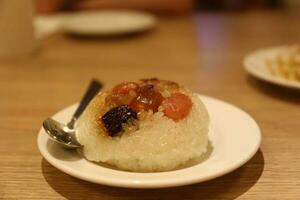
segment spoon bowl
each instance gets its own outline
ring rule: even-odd
[[[76,137],[76,130],[74,129],[74,125],[76,121],[85,109],[86,107],[92,99],[99,91],[102,87],[101,83],[95,80],[93,80],[81,101],[73,116],[72,117],[70,122],[66,125],[59,122],[51,118],[47,118],[43,123],[43,127],[52,140],[58,143],[64,147],[68,149],[74,149],[83,147],[78,141]]]
[[[69,149],[73,149],[82,147],[82,145],[77,141],[76,136],[76,130],[72,129],[71,129],[67,126],[51,118],[47,118],[43,123],[43,127],[48,135],[49,135],[51,139],[60,144],[64,147]]]

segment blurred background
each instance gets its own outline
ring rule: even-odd
[[[39,13],[45,13],[49,14],[57,11],[66,10],[70,11],[73,10],[90,9],[121,8],[138,9],[150,11],[153,11],[157,13],[164,14],[169,13],[178,14],[186,12],[193,10],[226,10],[265,9],[272,8],[292,8],[300,6],[300,2],[296,0],[125,0],[121,1],[115,0],[36,0],[37,5],[37,9]]]
[[[299,113],[300,97],[300,82],[279,81],[264,67],[258,77],[248,75],[244,67],[244,60],[250,52],[255,52],[260,49],[300,43],[300,0],[0,0],[0,160],[5,162],[0,163],[0,199],[95,199],[118,200],[143,198],[150,199],[205,199],[209,200],[238,198],[256,200],[267,199],[299,199],[300,161]],[[258,122],[263,134],[263,142],[259,152],[245,166],[230,174],[209,182],[180,188],[161,190],[122,190],[102,186],[71,178],[52,166],[40,155],[36,143],[37,136],[43,120],[69,105],[79,101],[92,78],[100,80],[107,89],[121,82],[153,77],[175,81],[198,93],[220,99],[235,105],[250,114]],[[258,79],[267,74],[269,84]],[[221,121],[231,114],[227,116],[218,116]],[[255,66],[251,69],[260,69]]]

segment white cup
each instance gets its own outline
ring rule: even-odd
[[[33,52],[36,46],[36,41],[34,36],[33,21],[34,8],[34,4],[33,0],[0,0],[0,58],[15,57],[24,56],[29,54]]]

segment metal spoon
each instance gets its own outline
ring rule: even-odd
[[[76,130],[74,129],[74,125],[76,121],[85,109],[86,107],[92,99],[99,91],[102,87],[101,83],[95,80],[93,80],[90,84],[89,88],[88,89],[80,102],[80,103],[77,109],[73,115],[70,122],[66,125],[59,122],[51,118],[47,118],[43,123],[43,127],[46,132],[50,137],[51,139],[60,144],[64,147],[69,149],[73,149],[82,147],[82,145],[77,141],[75,133],[76,133]]]

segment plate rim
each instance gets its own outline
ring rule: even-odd
[[[82,175],[71,168],[65,168],[60,165],[56,161],[46,149],[41,147],[42,140],[44,136],[48,137],[42,128],[40,129],[38,134],[37,141],[38,148],[44,159],[50,163],[54,167],[67,174],[72,176],[89,182],[110,186],[116,187],[131,188],[163,188],[181,186],[193,184],[202,182],[206,181],[222,176],[231,172],[237,169],[243,165],[247,162],[254,156],[261,146],[262,138],[261,132],[260,128],[252,116],[238,107],[230,103],[220,100],[216,98],[197,94],[202,99],[207,99],[217,101],[218,103],[222,103],[234,108],[246,115],[249,119],[253,121],[255,126],[257,137],[256,145],[252,149],[249,155],[245,156],[238,162],[231,166],[226,168],[226,170],[221,170],[216,173],[203,177],[199,176],[195,176],[191,178],[182,178],[178,180],[174,181],[168,179],[166,180],[162,180],[159,182],[155,181],[151,182],[146,182],[148,181],[142,183],[138,182],[130,182],[126,180],[120,180],[122,179],[114,180],[100,179],[91,177],[87,177]],[[65,107],[54,114],[53,116],[71,107],[77,104],[72,104],[72,105]],[[161,173],[173,173],[181,170],[174,170],[176,171],[158,172]],[[152,173],[137,173],[140,174],[159,174],[154,172]],[[136,173],[134,172],[123,172],[126,173]]]
[[[75,34],[73,35],[91,36],[95,36],[100,35],[98,36],[120,35],[125,34],[136,33],[146,31],[152,28],[157,24],[157,20],[156,16],[148,12],[144,11],[140,11],[128,9],[108,9],[110,10],[96,11],[81,11],[75,14],[66,14],[62,17],[61,22],[61,30],[65,32],[66,33]],[[110,13],[116,14],[120,14],[139,15],[143,17],[147,18],[148,22],[142,26],[130,28],[120,29],[116,31],[117,30],[111,30],[105,31],[81,29],[75,28],[72,24],[72,18],[75,18],[81,15],[100,15],[104,13],[105,14]]]
[[[300,82],[298,83],[299,82],[289,80],[273,75],[270,72],[267,76],[265,73],[261,73],[260,71],[256,69],[256,67],[251,64],[251,60],[257,56],[257,55],[262,53],[271,51],[278,50],[289,47],[289,45],[283,45],[281,46],[275,46],[271,47],[263,48],[258,49],[251,52],[246,55],[243,60],[243,64],[245,71],[249,73],[251,75],[263,81],[265,81],[269,83],[285,87],[296,89],[300,89]]]

